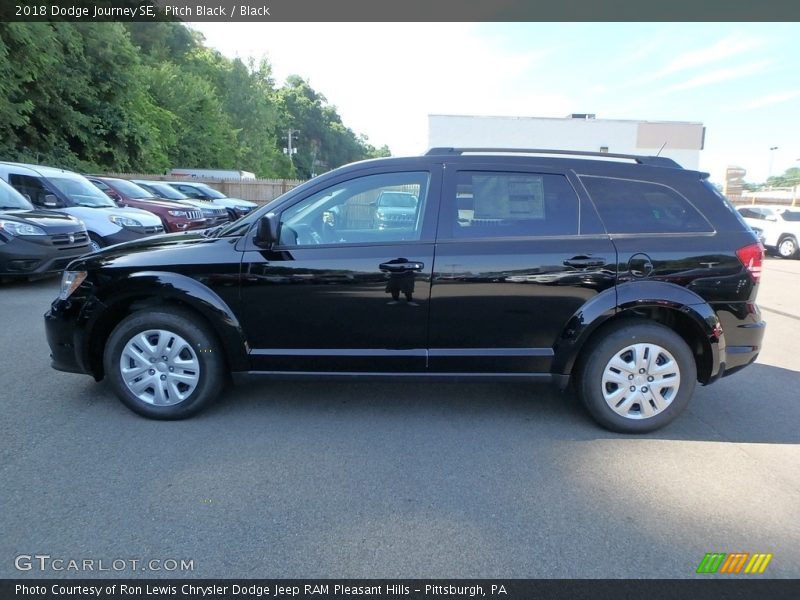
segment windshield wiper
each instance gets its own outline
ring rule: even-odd
[[[216,237],[215,233],[216,234],[220,232],[226,225],[217,225],[217,226],[206,229],[201,233],[205,237]]]

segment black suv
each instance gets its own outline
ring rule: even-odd
[[[708,384],[755,361],[765,329],[755,301],[764,251],[751,230],[701,173],[684,169],[667,158],[534,150],[434,149],[423,157],[378,159],[344,166],[305,183],[237,222],[199,234],[164,235],[109,248],[75,261],[63,276],[61,293],[45,317],[54,368],[108,378],[126,406],[147,417],[170,419],[191,416],[219,395],[229,374],[484,378],[554,382],[564,388],[571,382],[596,421],[619,432],[647,432],[671,422],[687,405],[697,382]],[[413,217],[402,227],[381,227],[374,214],[376,199],[386,192],[404,192],[417,198]]]

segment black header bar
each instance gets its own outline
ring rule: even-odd
[[[0,21],[146,21],[165,20],[225,22],[253,22],[266,21],[289,22],[535,22],[559,21],[596,22],[675,21],[679,22],[800,21],[800,3],[796,0],[702,0],[673,0],[658,2],[641,0],[307,0],[5,0],[0,5]]]

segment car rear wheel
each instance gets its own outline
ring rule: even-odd
[[[786,236],[779,241],[777,248],[777,253],[783,258],[793,258],[797,254],[798,248],[797,240],[792,236]]]
[[[618,326],[608,330],[586,348],[583,361],[578,371],[578,392],[585,406],[598,423],[613,431],[625,433],[644,433],[663,427],[677,417],[686,407],[693,393],[696,381],[696,364],[691,351],[684,340],[673,331],[659,324],[636,322]]]
[[[117,395],[126,406],[141,415],[157,419],[179,419],[188,417],[198,412],[218,396],[224,384],[224,363],[217,343],[212,333],[191,314],[181,310],[161,309],[157,311],[142,310],[127,317],[116,327],[109,338],[104,355],[105,371]]]

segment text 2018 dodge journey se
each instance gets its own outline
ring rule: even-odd
[[[753,233],[702,173],[685,170],[668,158],[581,154],[552,151],[484,151],[476,149],[434,149],[422,157],[378,159],[345,166],[311,180],[242,219],[203,234],[165,235],[110,248],[74,261],[63,275],[61,291],[45,318],[54,368],[108,378],[121,400],[133,411],[152,418],[171,419],[191,416],[218,396],[231,372],[310,376],[448,377],[551,381],[564,388],[571,380],[590,413],[601,425],[619,432],[648,432],[671,422],[687,405],[697,382],[708,384],[755,361],[765,329],[755,302],[764,252]],[[383,227],[375,216],[375,199],[396,190],[416,197],[415,213],[403,226]]]

